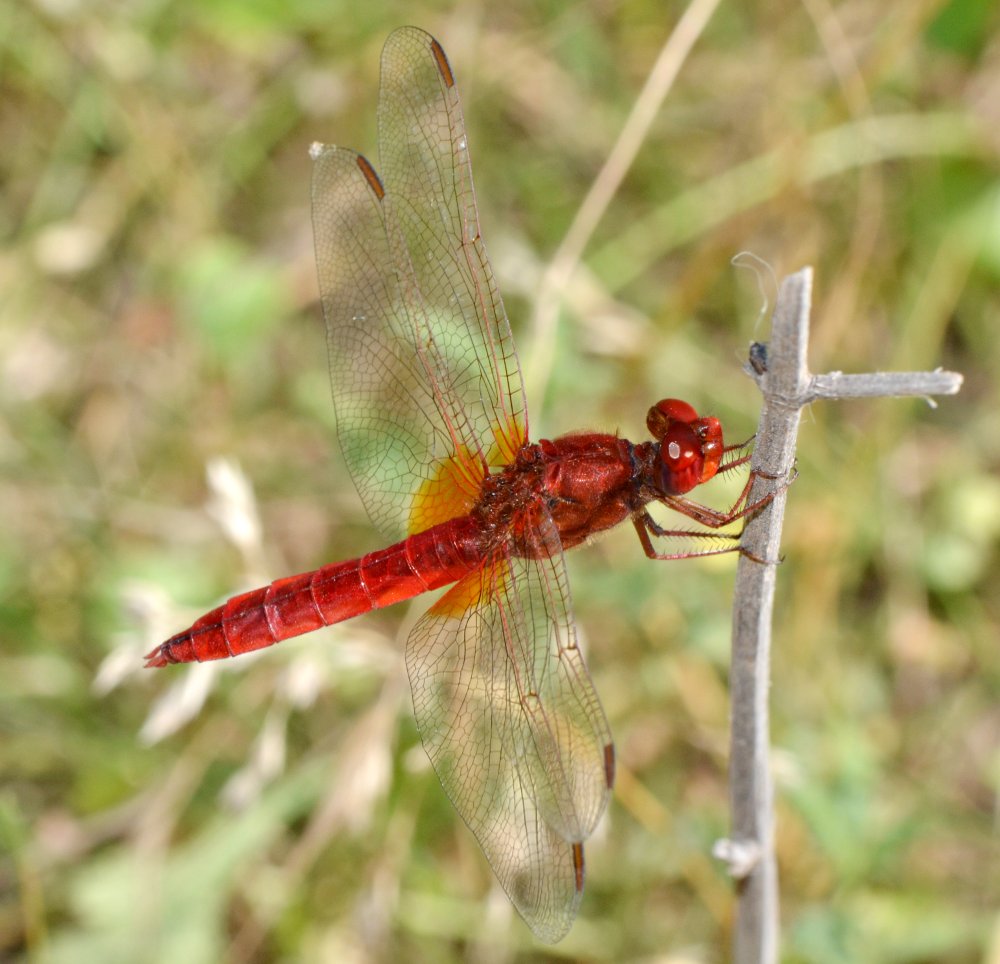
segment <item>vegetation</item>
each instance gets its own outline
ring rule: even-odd
[[[811,363],[815,371],[949,368],[966,373],[965,388],[935,410],[917,399],[815,404],[804,419],[779,581],[772,696],[785,961],[979,962],[1000,956],[1000,592],[1000,338],[1000,12],[990,0],[721,4],[700,36],[569,282],[555,328],[533,324],[536,286],[619,133],[683,6],[676,3],[345,4],[312,0],[131,3],[0,3],[0,464],[0,958],[42,961],[361,961],[727,959],[733,887],[709,852],[727,821],[727,649],[734,560],[650,564],[625,528],[569,556],[576,615],[622,760],[615,800],[588,854],[588,882],[580,919],[565,942],[543,952],[517,920],[427,765],[414,730],[401,655],[407,629],[426,603],[398,607],[205,672],[140,670],[142,654],[230,593],[377,546],[334,441],[308,213],[309,142],[336,141],[375,157],[378,49],[393,26],[415,21],[442,40],[463,92],[483,228],[522,353],[535,437],[600,427],[641,439],[648,404],[670,394],[719,416],[733,440],[753,433],[760,398],[741,368],[749,340],[767,338],[757,280],[729,260],[748,249],[784,274],[808,263],[817,268]],[[734,494],[721,483],[704,496],[720,506]]]

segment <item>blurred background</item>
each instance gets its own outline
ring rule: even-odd
[[[590,427],[641,440],[649,404],[676,395],[721,418],[731,440],[753,434],[760,396],[741,368],[751,339],[765,339],[774,282],[729,264],[748,249],[782,274],[814,264],[813,371],[956,369],[967,377],[961,394],[934,407],[914,398],[816,404],[804,414],[778,585],[772,696],[784,961],[993,962],[1000,960],[1000,478],[1000,12],[992,0],[702,3],[708,19],[577,261],[571,254],[551,325],[536,310],[545,275],[685,6],[653,0],[481,3],[7,0],[0,3],[0,482],[0,959],[41,961],[727,961],[734,889],[709,849],[727,830],[727,670],[733,559],[651,564],[627,526],[568,557],[578,625],[617,742],[621,771],[615,797],[588,853],[588,881],[578,924],[560,946],[543,949],[517,919],[427,764],[415,732],[401,653],[407,630],[427,602],[399,606],[222,666],[141,671],[142,654],[231,593],[379,546],[336,447],[311,241],[308,147],[314,139],[356,147],[374,159],[379,50],[391,28],[412,21],[435,33],[449,54],[463,96],[483,228],[525,368],[534,437]],[[703,497],[724,506],[735,491],[721,482]]]

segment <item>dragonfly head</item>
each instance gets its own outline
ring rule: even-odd
[[[657,483],[666,494],[679,495],[712,478],[718,470],[724,447],[721,426],[717,418],[699,417],[692,405],[677,399],[664,399],[655,404],[647,414],[647,426],[654,439],[659,443],[659,461],[656,468]]]

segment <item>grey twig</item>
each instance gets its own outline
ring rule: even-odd
[[[822,399],[835,399],[883,396],[925,396],[933,407],[936,403],[930,397],[934,395],[952,395],[958,392],[962,383],[962,376],[956,373],[938,370],[931,372],[894,372],[854,375],[847,375],[837,372],[811,377],[805,403]]]
[[[783,281],[774,313],[770,346],[752,345],[748,369],[762,390],[763,404],[752,463],[755,480],[750,496],[753,501],[775,489],[775,498],[747,523],[741,543],[744,552],[737,569],[733,622],[733,643],[730,681],[732,704],[730,778],[732,837],[717,844],[716,855],[727,862],[738,883],[738,905],[733,958],[739,964],[770,964],[778,960],[778,888],[773,843],[774,822],[772,785],[769,769],[768,691],[770,680],[771,620],[784,507],[794,466],[796,436],[802,408],[814,400],[874,396],[954,394],[961,387],[962,375],[947,372],[810,375],[807,357],[812,278],[812,268],[805,268]]]

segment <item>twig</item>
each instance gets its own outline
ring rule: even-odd
[[[773,791],[769,769],[768,691],[770,676],[771,621],[787,480],[793,470],[796,438],[802,407],[818,399],[883,396],[953,394],[959,390],[963,376],[948,372],[809,375],[807,360],[812,270],[806,267],[783,281],[774,313],[771,344],[766,351],[759,345],[753,346],[748,370],[757,381],[764,398],[752,464],[756,477],[750,498],[755,500],[777,485],[778,493],[746,526],[741,545],[745,552],[737,569],[733,622],[733,645],[730,678],[732,704],[730,778],[732,837],[716,845],[715,854],[726,861],[738,883],[738,906],[734,940],[734,960],[739,964],[770,964],[778,960],[778,889],[773,843]]]
[[[933,372],[909,372],[848,375],[838,372],[833,372],[811,378],[808,393],[803,403],[808,403],[816,400],[884,396],[926,396],[931,405],[936,405],[929,396],[957,394],[962,382],[962,376],[956,373],[938,370]]]

